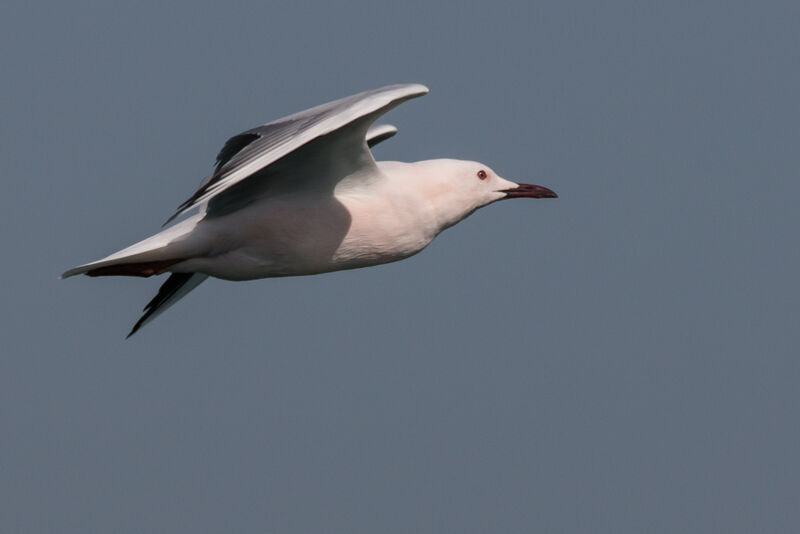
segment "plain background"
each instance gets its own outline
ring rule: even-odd
[[[553,0],[540,2],[136,2],[4,2],[0,8],[2,194],[0,200],[2,351],[0,362],[0,531],[5,532],[797,532],[800,528],[798,301],[800,9],[798,2],[606,2]],[[432,92],[385,117],[400,128],[398,136],[375,149],[378,159],[464,158],[482,160],[507,178],[550,186],[559,200],[503,202],[482,210],[444,234],[414,259],[376,268],[311,277],[238,283],[210,281],[128,341],[123,338],[161,279],[56,279],[64,269],[105,255],[152,233],[210,170],[216,152],[229,135],[295,111],[359,91],[395,82],[425,82]]]

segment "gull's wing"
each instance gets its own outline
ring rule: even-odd
[[[214,174],[202,183],[198,190],[180,206],[167,223],[179,215],[220,195],[279,160],[322,136],[327,136],[325,141],[308,148],[314,152],[305,156],[314,160],[332,156],[326,152],[336,150],[338,160],[355,162],[354,165],[375,164],[365,142],[368,127],[380,116],[406,100],[426,94],[428,90],[425,86],[417,84],[404,84],[385,87],[361,93],[309,109],[244,132],[229,139],[218,154]],[[394,134],[384,135],[376,143]]]
[[[220,151],[215,164],[215,172],[219,171],[222,165],[228,161],[238,152],[254,140],[258,138],[257,134],[243,133],[229,139]],[[370,149],[379,143],[384,141],[394,136],[398,131],[396,126],[389,124],[383,124],[377,125],[373,124],[367,131],[366,136],[366,140],[367,144]],[[212,175],[203,179],[198,187],[203,188],[216,175]]]
[[[376,125],[370,126],[366,134],[366,141],[369,148],[373,147],[379,143],[392,137],[396,134],[398,130],[395,126],[388,124],[382,124],[380,125]]]

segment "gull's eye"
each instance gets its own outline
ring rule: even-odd
[[[488,176],[485,170],[482,169],[477,172],[477,177],[482,180],[485,180],[487,177]]]

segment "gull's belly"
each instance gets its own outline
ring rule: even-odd
[[[222,218],[209,220],[207,232],[215,236],[215,241],[225,243],[224,249],[210,251],[209,255],[184,262],[179,266],[181,271],[199,271],[220,278],[232,280],[245,280],[269,277],[305,275],[369,266],[400,260],[418,252],[432,240],[435,234],[419,223],[419,217],[402,210],[397,211],[392,203],[381,203],[372,198],[368,202],[357,199],[328,197],[315,202],[271,201],[268,205],[258,204]]]

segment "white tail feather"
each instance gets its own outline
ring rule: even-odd
[[[139,242],[99,260],[71,268],[62,274],[60,278],[66,278],[76,275],[85,273],[91,270],[109,266],[127,263],[134,263],[166,260],[190,256],[196,252],[196,248],[188,239],[181,239],[187,236],[196,225],[201,217],[199,215],[187,219]]]

